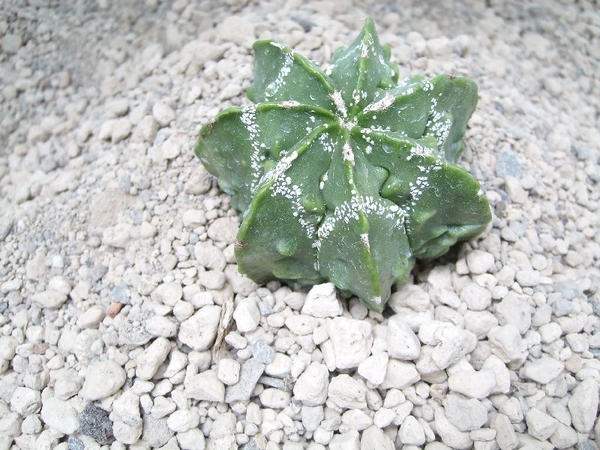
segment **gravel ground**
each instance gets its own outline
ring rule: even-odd
[[[0,3],[0,194],[0,449],[126,449],[332,449],[599,449],[600,423],[597,418],[600,369],[599,107],[600,13],[592,1],[422,2],[353,5],[350,1],[138,1],[89,0],[61,2],[5,0]],[[382,42],[390,44],[402,75],[452,73],[473,78],[480,87],[480,101],[467,133],[468,148],[461,162],[481,181],[494,212],[493,224],[481,238],[458,247],[440,261],[419,265],[412,281],[395,292],[384,315],[369,312],[355,300],[339,302],[329,283],[304,291],[272,283],[260,287],[238,274],[232,252],[238,220],[227,199],[190,151],[200,126],[226,106],[248,103],[243,94],[252,79],[252,41],[272,36],[324,65],[334,49],[350,43],[368,14],[375,20]]]

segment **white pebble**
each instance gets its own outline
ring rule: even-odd
[[[152,292],[151,297],[154,301],[170,306],[173,306],[182,298],[183,290],[180,282],[169,282],[167,283],[162,283]]]
[[[327,393],[329,377],[329,371],[325,365],[317,362],[312,362],[300,376],[297,380],[294,386],[293,393],[295,398],[307,406],[316,406],[324,404],[327,397]]]
[[[152,109],[152,113],[154,118],[158,123],[161,127],[165,127],[169,125],[175,118],[175,113],[172,108],[165,104],[161,102],[157,102]]]
[[[191,410],[177,410],[170,415],[167,420],[167,425],[169,429],[177,433],[184,432],[197,427],[200,421],[200,416],[199,418],[198,413]]]
[[[440,342],[434,349],[431,356],[433,361],[440,369],[444,369],[455,363],[474,350],[478,340],[474,334],[457,326],[451,326],[449,327],[441,327],[436,330],[435,336]]]
[[[468,282],[462,289],[460,293],[460,299],[466,304],[468,309],[472,311],[483,311],[490,306],[492,297],[490,292],[486,289],[473,282]]]
[[[315,317],[325,318],[326,317],[333,317],[342,315],[343,309],[341,304],[336,294],[336,289],[334,283],[323,283],[312,287],[308,293],[304,304],[301,310],[302,314],[306,314]]]
[[[260,400],[263,406],[268,407],[266,408],[282,409],[289,405],[291,397],[290,393],[280,389],[274,388],[267,388],[261,392],[260,396]]]
[[[68,401],[64,401],[54,397],[49,397],[44,399],[41,411],[41,417],[45,424],[57,431],[64,434],[70,435],[77,431],[79,427],[79,420],[78,415],[75,409]]]
[[[241,366],[236,360],[229,358],[223,358],[218,362],[217,378],[224,384],[228,386],[236,384],[239,380]]]
[[[184,388],[185,397],[202,401],[204,400],[212,402],[223,402],[225,398],[225,386],[218,378],[216,374],[213,370],[208,370],[190,377],[186,377]]]
[[[40,392],[27,387],[19,386],[14,390],[10,399],[10,405],[12,410],[18,413],[22,416],[27,416],[38,412],[42,404]]]
[[[333,346],[335,357],[335,364],[338,369],[349,369],[356,368],[363,360],[369,356],[373,340],[371,323],[354,319],[350,319],[342,317],[336,317],[327,324],[327,331]]]
[[[597,417],[599,401],[598,396],[599,391],[598,382],[595,378],[589,377],[580,382],[573,390],[568,403],[568,407],[571,414],[572,422],[575,429],[580,433],[589,433],[592,428]]]
[[[126,374],[124,369],[118,364],[111,360],[105,360],[96,362],[89,366],[87,370],[84,383],[82,388],[79,394],[85,399],[91,401],[99,400],[107,397],[117,392],[122,387],[126,380]]]
[[[382,428],[376,424],[363,431],[360,443],[360,450],[393,450],[396,448],[392,439],[383,432]]]
[[[536,408],[531,408],[526,414],[525,416],[528,434],[541,441],[545,441],[553,435],[557,428],[559,422],[555,419]]]
[[[404,389],[414,384],[420,380],[420,376],[414,363],[394,359],[390,359],[388,365],[386,373],[383,381],[378,388],[383,389]]]
[[[399,439],[402,444],[407,445],[411,445],[420,446],[424,444],[426,440],[424,431],[423,427],[415,417],[410,414],[402,423],[398,435]]]
[[[466,259],[467,265],[471,273],[476,275],[486,273],[493,269],[495,264],[495,260],[494,256],[490,253],[479,249],[476,249],[466,254]]]
[[[357,371],[359,374],[373,385],[376,386],[380,385],[383,381],[387,372],[387,367],[389,359],[388,354],[384,352],[380,352],[367,358],[359,364]]]
[[[494,372],[487,369],[483,369],[479,371],[461,371],[450,374],[448,378],[448,386],[451,391],[463,394],[468,397],[476,399],[483,399],[490,395],[493,391],[497,384]]]
[[[236,306],[233,316],[238,332],[245,333],[253,331],[259,326],[261,315],[257,303],[253,298],[246,298],[239,301]]]
[[[487,408],[478,400],[474,398],[467,399],[459,395],[453,394],[448,394],[443,402],[445,410],[445,414],[448,420],[462,432],[479,429],[487,422],[488,418]]]
[[[388,328],[387,349],[389,357],[404,360],[416,360],[420,354],[420,344],[419,340],[407,323],[402,320],[401,316],[396,314],[390,317],[387,324]]]
[[[150,380],[155,374],[159,367],[166,359],[171,349],[171,344],[169,340],[164,337],[157,337],[136,359],[137,366],[136,371],[136,376],[143,380]]]
[[[216,337],[221,311],[221,307],[214,305],[207,305],[198,310],[193,316],[181,323],[178,335],[179,340],[185,344],[189,345],[193,349],[199,351],[207,350],[213,343]]]
[[[332,378],[328,390],[328,401],[329,401],[341,408],[366,408],[366,387],[363,382],[355,379],[346,374],[340,374]]]
[[[541,358],[526,362],[520,373],[523,377],[537,382],[543,384],[549,383],[561,374],[564,369],[564,363],[548,356],[542,356]]]

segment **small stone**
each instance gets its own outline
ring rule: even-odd
[[[510,176],[506,176],[504,180],[505,184],[505,188],[506,192],[514,203],[521,204],[525,203],[527,199],[527,193],[522,187],[520,182],[517,178]]]
[[[117,143],[128,137],[131,133],[132,125],[128,118],[121,118],[114,121],[111,128],[111,143]]]
[[[473,443],[469,435],[469,433],[460,431],[448,420],[442,407],[438,407],[435,411],[434,415],[435,419],[435,428],[437,433],[441,438],[444,444],[452,448],[463,449],[471,448]]]
[[[304,305],[301,310],[302,314],[306,314],[311,316],[320,318],[333,317],[342,315],[343,311],[341,303],[337,297],[335,285],[332,283],[325,283],[313,286],[307,295]]]
[[[193,349],[197,351],[203,351],[209,349],[216,337],[220,319],[221,307],[214,305],[208,305],[199,309],[193,316],[181,323],[178,335],[179,340]]]
[[[265,368],[265,364],[253,357],[244,362],[241,369],[239,382],[236,384],[228,387],[226,391],[225,400],[228,403],[233,403],[239,401],[246,401],[250,398],[259,379],[264,372]]]
[[[80,425],[79,432],[84,435],[92,437],[99,445],[110,445],[114,438],[112,428],[112,422],[109,417],[109,413],[103,409],[88,402],[85,407],[80,416],[79,423]]]
[[[351,430],[347,432],[339,434],[335,434],[329,443],[329,450],[360,450],[360,436],[357,430]]]
[[[126,223],[122,223],[117,225],[110,227],[105,228],[103,232],[102,238],[102,242],[104,245],[111,246],[117,248],[126,248],[129,244],[132,237],[133,228],[132,225]]]
[[[538,332],[541,337],[541,343],[548,344],[552,342],[561,337],[562,333],[561,327],[555,322],[550,322],[552,323],[547,323],[539,327]]]
[[[528,434],[541,441],[545,441],[552,436],[556,430],[559,422],[555,419],[536,408],[532,408],[526,413],[525,417],[528,430]]]
[[[301,336],[312,334],[315,328],[317,328],[319,324],[318,320],[311,316],[300,314],[296,314],[290,315],[285,319],[285,325],[290,331],[296,335]]]
[[[192,398],[200,401],[223,402],[225,399],[225,387],[213,370],[208,370],[190,377],[186,377],[184,385],[184,393],[187,398]]]
[[[320,425],[324,418],[324,410],[322,406],[312,406],[302,405],[301,416],[302,424],[307,431],[315,431]]]
[[[334,404],[341,408],[366,408],[366,386],[361,382],[353,378],[346,374],[341,374],[332,378],[328,389],[328,399]]]
[[[123,385],[126,379],[126,374],[124,369],[118,364],[111,360],[105,360],[96,362],[89,366],[87,370],[84,383],[80,394],[84,399],[92,401],[103,399],[117,392]]]
[[[388,305],[393,311],[397,313],[401,312],[401,308],[409,308],[416,312],[423,312],[427,310],[431,302],[428,294],[421,286],[409,284],[404,284],[397,291],[392,293],[389,302],[388,300]]]
[[[97,328],[104,318],[105,314],[104,310],[98,306],[92,306],[80,315],[77,321],[77,325],[81,328]]]
[[[498,446],[502,449],[516,449],[519,445],[519,440],[512,424],[507,416],[503,414],[497,414],[490,419],[490,427],[496,430],[496,439]]]
[[[460,293],[460,300],[464,302],[469,310],[474,311],[482,311],[486,309],[490,306],[492,298],[491,293],[486,289],[473,282],[468,282],[462,289]]]
[[[151,144],[154,140],[156,136],[159,127],[158,123],[153,116],[149,115],[145,115],[137,124],[132,136],[131,141],[135,143],[140,142]]]
[[[387,390],[388,389],[404,389],[414,384],[420,380],[420,375],[416,368],[415,364],[390,358],[383,382],[379,385],[379,389]]]
[[[532,308],[526,301],[518,298],[511,293],[508,293],[501,302],[496,305],[496,315],[501,325],[508,323],[511,323],[515,325],[521,334],[527,333],[531,325],[531,318]]]
[[[241,46],[246,45],[248,47],[255,38],[255,27],[249,20],[240,16],[231,15],[221,22],[217,30],[217,35],[221,41],[228,41]]]
[[[342,414],[342,422],[347,428],[351,430],[362,431],[372,425],[373,421],[371,417],[363,411],[359,409],[350,409]]]
[[[492,393],[497,384],[494,372],[490,370],[483,369],[479,371],[468,371],[452,372],[448,378],[448,388],[452,391],[465,395],[470,398],[482,399],[485,398]]]
[[[25,387],[19,385],[14,391],[10,399],[10,405],[12,410],[18,413],[22,416],[26,416],[37,413],[41,407],[42,403],[41,396],[38,391]]]
[[[167,443],[172,437],[174,433],[168,427],[166,418],[158,419],[153,418],[151,415],[145,415],[143,419],[143,428],[142,439],[152,448],[156,448],[161,447]]]
[[[477,339],[474,334],[457,326],[439,327],[435,332],[435,336],[440,342],[434,349],[431,356],[434,363],[441,369],[446,369],[474,350],[477,344]]]
[[[525,363],[521,371],[521,376],[528,379],[535,381],[542,384],[548,384],[564,371],[564,363],[553,358],[545,356],[542,356],[541,358]]]
[[[466,254],[466,259],[467,265],[471,273],[476,275],[486,273],[493,269],[495,265],[495,260],[494,256],[490,253],[485,251],[476,249]]]
[[[326,400],[328,392],[329,371],[325,365],[317,362],[312,362],[300,376],[296,382],[293,391],[295,399],[302,402],[306,406],[318,406],[324,404]]]
[[[61,433],[69,435],[75,433],[80,427],[79,420],[75,410],[68,401],[64,401],[54,397],[51,397],[44,399],[41,411],[41,418],[48,426]]]
[[[565,449],[572,448],[578,441],[577,432],[571,428],[559,422],[556,430],[552,436],[551,435],[550,441],[556,449]]]
[[[423,445],[426,441],[425,433],[423,427],[415,417],[410,414],[402,423],[398,435],[399,439],[402,444],[407,445],[412,445],[419,446]]]
[[[521,270],[516,273],[516,279],[521,287],[534,287],[540,285],[540,279],[541,275],[540,275],[539,271],[531,269],[533,270]]]
[[[172,136],[164,141],[160,146],[160,153],[162,157],[166,160],[170,160],[174,159],[180,155],[181,149],[181,145],[179,141],[181,140],[176,137]]]
[[[171,349],[171,344],[169,340],[164,337],[157,337],[136,359],[137,366],[136,371],[136,376],[143,380],[150,380],[156,373],[159,367],[166,359]]]
[[[210,239],[217,242],[221,242],[227,244],[231,244],[235,241],[238,230],[238,220],[233,217],[222,217],[214,220],[207,229],[207,233]]]
[[[573,427],[580,433],[588,434],[592,429],[597,418],[599,401],[598,396],[599,393],[598,382],[595,378],[589,377],[580,382],[573,390],[568,403],[568,407],[571,414]]]
[[[484,363],[480,372],[489,373],[486,371],[491,371],[496,383],[491,393],[509,393],[511,386],[511,373],[501,359],[494,355],[489,355]]]
[[[31,297],[31,301],[36,304],[40,306],[41,308],[56,309],[63,305],[67,299],[67,295],[51,290],[40,292],[35,294]]]
[[[367,322],[343,317],[336,317],[327,324],[327,331],[333,346],[335,357],[335,364],[338,369],[349,369],[356,368],[363,360],[369,356],[373,339],[371,324]]]
[[[445,414],[448,420],[461,431],[469,431],[481,428],[488,420],[487,408],[478,400],[474,398],[467,399],[459,395],[453,394],[448,394],[443,402],[445,410]]]
[[[194,247],[194,253],[198,263],[206,268],[221,271],[225,269],[227,262],[223,253],[219,248],[208,242],[198,242]]]
[[[120,420],[115,420],[113,423],[113,432],[114,436],[119,443],[124,444],[134,444],[138,441],[142,434],[143,430],[143,421],[141,421],[137,424],[132,426],[124,423]]]
[[[289,405],[291,398],[291,393],[284,391],[280,389],[272,388],[266,388],[260,395],[260,400],[263,406],[268,407],[266,408],[282,409]]]
[[[18,52],[22,45],[22,39],[20,35],[6,33],[2,40],[2,49],[5,53],[10,54],[14,54]]]
[[[197,427],[199,424],[200,418],[198,414],[190,410],[176,410],[169,416],[167,420],[167,424],[170,430],[177,433],[184,432]]]
[[[234,385],[239,381],[240,371],[240,364],[236,361],[230,358],[223,358],[218,362],[217,378],[224,384],[228,386]]]
[[[383,381],[387,372],[387,367],[389,359],[388,354],[384,352],[379,353],[369,357],[360,363],[357,370],[359,374],[373,385],[376,386],[380,385]]]
[[[175,113],[172,108],[165,104],[161,102],[157,102],[152,109],[152,114],[154,118],[158,123],[161,127],[165,127],[169,125],[175,118]]]
[[[523,358],[523,352],[526,347],[526,343],[522,340],[521,335],[518,329],[515,325],[508,323],[508,324],[492,328],[488,334],[491,351],[505,363],[506,363]]]
[[[233,315],[238,331],[242,333],[245,333],[253,331],[257,328],[260,322],[261,315],[256,301],[251,297],[240,300],[237,304]]]
[[[178,328],[178,324],[175,320],[170,317],[164,316],[153,316],[148,319],[145,324],[146,331],[153,336],[166,338],[173,337],[177,334]]]
[[[397,314],[392,316],[388,320],[388,327],[387,350],[389,357],[402,360],[416,360],[420,354],[420,344],[419,340],[407,323],[403,321],[401,316]]]
[[[265,369],[266,374],[274,377],[283,378],[290,374],[292,365],[292,359],[287,355],[282,353],[276,352],[274,355],[272,362],[267,365]]]
[[[206,447],[205,436],[199,428],[194,428],[187,431],[177,433],[177,441],[181,449],[186,450],[204,450]]]
[[[209,270],[198,273],[198,282],[207,289],[212,289],[217,290],[222,289],[225,284],[225,275],[223,272],[219,272],[215,270]]]
[[[395,450],[395,445],[391,438],[385,434],[381,428],[375,425],[373,425],[363,431],[360,443],[360,450]]]
[[[181,283],[177,282],[170,282],[161,284],[152,292],[151,297],[154,301],[170,306],[174,306],[182,297],[183,290]]]
[[[140,396],[132,390],[127,390],[118,398],[113,403],[113,413],[124,423],[133,426],[137,426],[141,424],[140,405]]]

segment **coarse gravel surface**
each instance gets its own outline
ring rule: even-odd
[[[274,450],[553,449],[597,450],[600,446],[598,403],[600,375],[600,12],[595,1],[475,1],[405,2],[189,0],[163,1],[72,0],[58,2],[3,0],[0,9],[0,449],[219,449]],[[249,104],[243,93],[253,78],[252,43],[259,38],[274,38],[326,66],[333,50],[352,41],[367,15],[374,19],[382,42],[389,44],[402,75],[450,73],[475,79],[481,99],[467,131],[467,149],[460,163],[480,180],[494,212],[493,224],[480,238],[457,246],[441,260],[419,264],[412,280],[395,292],[384,315],[368,311],[354,299],[340,301],[330,283],[303,290],[272,283],[260,287],[238,273],[232,249],[239,220],[215,182],[191,153],[198,129],[226,106]]]

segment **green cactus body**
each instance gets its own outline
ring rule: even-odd
[[[270,40],[255,42],[255,79],[248,92],[252,106],[228,108],[201,129],[194,151],[207,169],[218,178],[219,186],[232,196],[232,204],[243,216],[235,251],[239,270],[260,284],[274,279],[312,285],[329,279],[344,293],[357,296],[370,310],[382,311],[394,285],[407,280],[416,258],[434,258],[445,253],[453,244],[481,233],[491,219],[490,209],[477,181],[456,163],[464,147],[462,138],[477,101],[477,86],[470,80],[442,75],[429,80],[415,75],[398,84],[398,67],[390,61],[390,47],[380,45],[372,20],[366,20],[362,31],[350,47],[335,51],[331,66],[325,71],[289,48]]]

